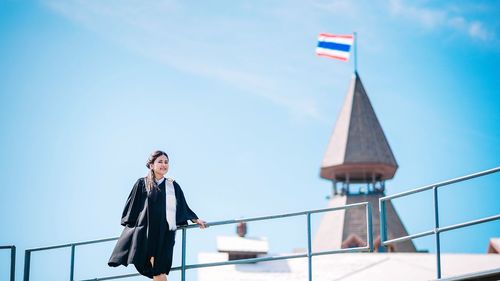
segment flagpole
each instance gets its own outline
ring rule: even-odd
[[[354,48],[354,72],[357,73],[357,32],[353,32]]]

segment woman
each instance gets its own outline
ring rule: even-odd
[[[168,155],[162,151],[153,151],[146,164],[149,170],[148,175],[137,180],[127,200],[122,215],[121,224],[125,227],[114,249],[108,264],[114,267],[122,265],[134,264],[139,273],[156,281],[167,281],[167,277],[172,265],[173,248],[175,241],[175,231],[178,225],[187,225],[188,220],[198,224],[201,228],[205,228],[205,222],[197,217],[187,204],[183,193],[177,182],[170,178],[166,179],[164,175],[168,172],[169,164]]]

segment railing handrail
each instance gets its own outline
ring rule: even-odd
[[[496,167],[488,170],[471,174],[440,182],[420,187],[412,189],[408,191],[398,193],[380,198],[379,200],[382,201],[393,199],[421,192],[432,189],[432,188],[436,187],[436,188],[467,180],[478,177],[498,172],[500,171],[500,167]]]
[[[10,281],[15,281],[15,268],[16,250],[16,246],[14,245],[1,245],[0,248],[0,250],[6,249],[10,249],[11,253],[10,266]]]
[[[70,247],[90,244],[94,244],[112,241],[116,240],[120,237],[114,237],[112,238],[107,238],[103,239],[91,240],[79,242],[62,244],[58,245],[41,247],[35,248],[26,249],[26,251],[32,252],[48,250]]]
[[[367,202],[361,202],[338,207],[315,209],[309,211],[305,211],[263,216],[243,218],[211,222],[207,222],[206,225],[207,227],[214,226],[232,224],[242,222],[258,221],[263,220],[267,220],[281,218],[304,215],[308,213],[317,213],[333,211],[356,207],[363,206],[367,204]],[[101,243],[106,242],[117,240],[120,237],[111,237],[113,238],[108,238],[69,243],[62,244],[35,248],[25,249],[31,252],[47,250],[76,246]],[[189,224],[191,225],[179,226],[177,228],[178,230],[194,228],[198,228],[198,224]]]
[[[392,195],[379,198],[380,225],[381,237],[381,244],[385,246],[406,241],[415,239],[421,237],[432,235],[436,235],[436,248],[437,270],[437,278],[441,279],[440,243],[440,233],[443,232],[483,223],[500,219],[500,214],[465,222],[443,227],[439,226],[438,188],[444,186],[459,182],[466,181],[475,178],[495,173],[500,171],[500,167],[496,167],[491,169],[444,181],[428,185]],[[431,230],[424,231],[419,233],[404,236],[391,239],[387,239],[387,227],[385,205],[386,201],[426,191],[431,189],[433,190],[434,200],[434,207],[435,227]]]
[[[206,227],[233,224],[241,222],[259,221],[307,215],[307,222],[308,248],[306,253],[293,254],[277,256],[270,256],[254,258],[211,263],[193,264],[186,265],[185,261],[186,247],[186,230],[199,227],[195,224],[180,226],[177,228],[182,231],[182,259],[181,266],[173,267],[170,271],[181,270],[181,277],[183,281],[185,280],[185,271],[189,269],[235,264],[250,263],[275,260],[307,257],[309,266],[309,280],[312,280],[312,273],[311,260],[312,256],[352,252],[373,251],[372,222],[371,214],[372,212],[372,207],[370,202],[361,202],[337,207],[318,209],[273,215],[235,219],[211,222],[206,223]],[[367,246],[345,249],[315,252],[312,251],[311,240],[311,214],[342,210],[361,206],[365,206],[367,215]],[[24,281],[29,281],[30,260],[32,252],[68,247],[72,248],[71,256],[70,281],[73,281],[75,247],[77,246],[107,242],[117,240],[119,237],[110,238],[63,244],[59,245],[27,249],[25,253],[25,262]],[[87,280],[109,280],[136,276],[139,274],[126,274],[122,275],[105,277],[89,279]]]

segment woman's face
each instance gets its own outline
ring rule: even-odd
[[[154,172],[156,177],[160,177],[165,175],[168,171],[169,166],[169,162],[168,158],[164,155],[162,155],[157,158],[156,159],[152,165],[152,168]]]

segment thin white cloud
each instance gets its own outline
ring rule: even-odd
[[[332,14],[337,14],[346,16],[350,16],[354,17],[356,14],[360,9],[359,4],[355,1],[343,0],[331,1],[317,0],[312,2],[315,7],[316,5],[316,7]]]
[[[445,7],[439,9],[417,6],[406,3],[402,0],[390,0],[389,3],[390,10],[394,15],[414,21],[426,28],[433,29],[444,27],[464,34],[474,39],[483,41],[487,41],[495,39],[494,33],[486,28],[483,22],[476,20],[470,20],[464,15],[460,15],[461,11],[457,6]]]
[[[468,32],[470,36],[484,40],[487,40],[493,37],[492,33],[489,32],[484,28],[482,23],[477,21],[472,21],[468,26]]]
[[[211,38],[207,40],[205,28],[202,23],[192,24],[184,23],[181,15],[189,14],[183,6],[174,1],[105,1],[87,1],[77,0],[71,1],[45,0],[45,4],[51,9],[61,15],[93,31],[149,58],[163,63],[184,72],[221,81],[243,92],[261,97],[281,107],[286,108],[297,116],[305,116],[316,119],[321,119],[317,104],[313,97],[307,96],[294,89],[283,89],[282,85],[287,83],[285,78],[279,75],[271,77],[266,76],[255,67],[255,62],[245,63],[246,58],[244,52],[233,54],[230,61],[224,60],[225,54],[231,46],[222,42],[216,41]],[[218,36],[222,37],[246,23],[235,19],[215,19],[209,25],[221,28],[211,30],[210,35],[220,31]],[[252,44],[251,40],[243,42]],[[263,44],[256,41],[255,44]]]

